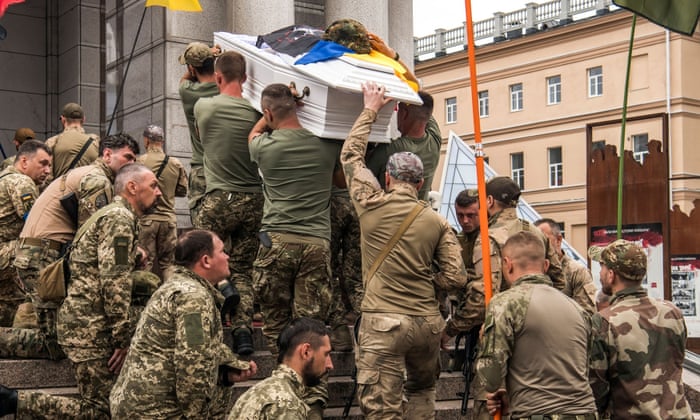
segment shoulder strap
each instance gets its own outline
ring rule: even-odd
[[[160,181],[160,177],[164,169],[167,165],[169,160],[169,155],[166,154],[156,174],[155,173],[156,178]]]
[[[88,219],[80,228],[77,232],[72,242],[75,244],[87,231],[93,224],[109,210],[116,206],[116,201],[108,205],[103,207],[93,214]]]
[[[377,270],[398,241],[417,216],[426,206],[423,202],[419,201],[409,214],[407,216],[382,251],[378,256],[368,271],[367,279],[367,283],[364,290],[367,290],[372,279]]]
[[[80,160],[86,151],[89,146],[91,145],[94,140],[91,136],[84,144],[80,151],[79,152],[74,158],[70,164],[68,168],[68,170],[72,170],[75,166]]]

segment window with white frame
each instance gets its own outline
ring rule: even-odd
[[[511,112],[519,111],[523,109],[523,87],[522,83],[510,85],[510,96]]]
[[[648,148],[648,134],[642,134],[632,135],[632,143],[633,153],[634,159],[643,164],[645,157],[649,153]]]
[[[602,66],[599,66],[588,69],[588,96],[591,97],[602,96],[603,92],[603,73]]]
[[[561,102],[561,76],[557,75],[558,76],[547,77],[547,94],[548,102],[547,100],[548,105],[557,104]]]
[[[489,95],[488,90],[478,92],[479,115],[481,117],[489,117]]]
[[[517,153],[513,153],[510,155],[511,159],[511,177],[521,190],[524,190],[524,156],[522,151]]]
[[[457,101],[456,97],[450,97],[445,100],[446,114],[446,124],[456,123],[457,119]]]
[[[562,151],[562,147],[556,147],[552,148],[548,148],[549,174],[549,187],[563,186],[563,172]]]

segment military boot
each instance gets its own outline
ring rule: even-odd
[[[0,385],[0,417],[11,414],[16,414],[17,408],[18,398],[18,394],[16,390],[10,389]]]
[[[237,328],[232,332],[233,338],[233,351],[238,354],[243,356],[252,354],[254,350],[252,334],[248,328]]]
[[[334,326],[331,332],[330,337],[331,344],[334,351],[349,352],[353,350],[353,341],[351,333],[348,326],[345,324]]]

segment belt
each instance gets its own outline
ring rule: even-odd
[[[328,248],[330,246],[330,242],[325,239],[308,235],[285,232],[272,231],[267,233],[271,236],[277,236],[281,242],[301,244],[307,244],[322,247]]]
[[[598,418],[597,413],[588,413],[586,414],[553,414],[533,415],[525,417],[512,418],[511,420],[597,420]]]
[[[61,250],[64,244],[60,242],[54,240],[48,239],[34,238],[29,237],[25,238],[20,238],[19,243],[20,246],[27,245],[31,246],[35,246],[47,248],[58,251],[62,251]]]

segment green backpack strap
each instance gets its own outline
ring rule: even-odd
[[[110,210],[118,205],[118,202],[113,202],[103,207],[93,214],[80,228],[77,232],[72,242],[74,245],[79,240],[96,221]]]

